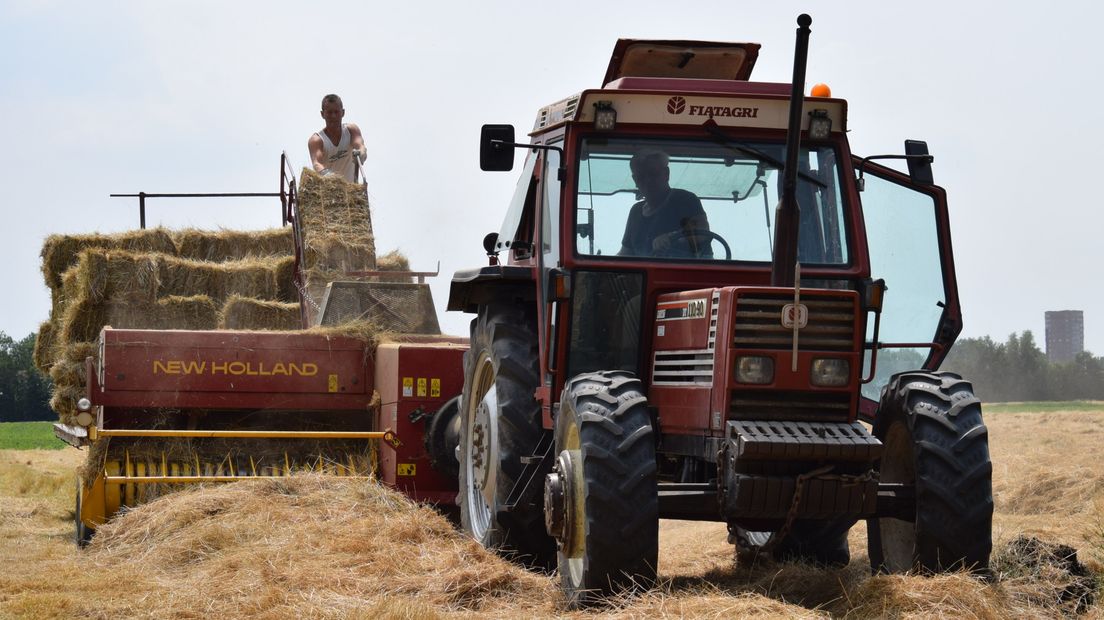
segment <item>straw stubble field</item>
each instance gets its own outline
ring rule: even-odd
[[[838,571],[793,564],[740,564],[734,558],[722,524],[668,521],[661,524],[660,587],[597,610],[568,613],[562,608],[554,577],[530,573],[480,549],[429,508],[415,506],[388,490],[362,483],[306,476],[276,481],[208,487],[170,495],[134,510],[101,529],[91,547],[79,552],[72,545],[73,470],[84,456],[76,451],[0,451],[0,617],[183,618],[226,617],[301,618],[484,616],[566,617],[932,617],[969,618],[1056,617],[1082,612],[1093,618],[1104,618],[1100,605],[1088,605],[1084,596],[1097,592],[1104,558],[1104,467],[1096,453],[1104,438],[1104,411],[989,414],[996,504],[993,580],[983,581],[960,573],[937,577],[869,576],[862,525],[851,531],[852,563]],[[1083,576],[1061,560],[1060,543],[1073,548],[1089,571]]]

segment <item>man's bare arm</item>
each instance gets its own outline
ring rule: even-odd
[[[323,160],[324,156],[323,140],[316,134],[312,134],[308,141],[308,151],[310,155],[312,166],[316,172],[321,173],[327,168]]]
[[[360,153],[359,159],[363,162],[366,152],[362,133],[360,129],[356,124],[348,123],[347,126],[349,130],[351,140],[350,140],[352,149]]]

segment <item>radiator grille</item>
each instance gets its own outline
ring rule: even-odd
[[[793,330],[782,325],[781,318],[782,308],[794,299],[784,294],[766,294],[758,293],[738,296],[736,303],[736,313],[733,344],[737,348],[786,349],[792,346]],[[800,302],[808,308],[808,325],[799,331],[799,345],[801,349],[849,351],[854,347],[854,323],[855,309],[853,300],[836,296],[810,294],[801,296]]]
[[[668,351],[656,352],[653,369],[653,384],[682,385],[692,384],[705,385],[711,385],[713,378],[714,351]]]

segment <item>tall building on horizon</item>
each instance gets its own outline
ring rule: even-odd
[[[1084,350],[1084,331],[1083,310],[1065,310],[1061,311],[1045,311],[1046,347],[1047,358],[1052,362],[1068,362],[1073,360],[1077,354]]]

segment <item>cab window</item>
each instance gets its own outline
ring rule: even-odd
[[[716,261],[720,260],[770,262],[773,255],[774,217],[782,186],[781,162],[785,160],[785,145],[779,141],[723,144],[707,141],[590,138],[582,141],[577,183],[575,246],[578,255],[631,258]],[[799,257],[803,264],[844,265],[850,260],[836,150],[830,146],[807,146],[799,154],[798,200],[801,205]]]

